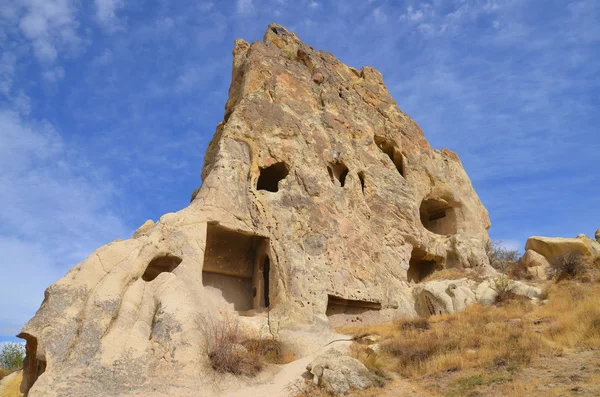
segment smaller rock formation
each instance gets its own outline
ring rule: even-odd
[[[584,234],[580,234],[575,238],[549,237],[533,236],[528,239],[525,247],[526,251],[532,250],[543,256],[550,263],[554,257],[570,251],[577,251],[587,257],[596,256],[600,254],[600,244]]]
[[[545,280],[547,277],[547,273],[549,266],[549,262],[544,256],[533,250],[527,250],[524,255],[520,258],[519,263],[520,266],[527,271],[528,274],[534,278],[541,280]]]
[[[596,231],[595,236],[596,240],[599,244],[600,242],[600,228]]]
[[[416,286],[414,290],[415,307],[419,316],[426,317],[433,315],[449,314],[463,310],[468,306],[474,303],[480,303],[486,305],[494,303],[499,291],[496,285],[499,279],[497,278],[492,278],[479,282],[466,278],[455,280],[438,280],[425,283]],[[514,294],[524,296],[533,299],[538,299],[541,295],[541,289],[515,280],[506,280],[509,284],[508,287]]]
[[[335,395],[345,395],[352,390],[363,390],[373,386],[372,376],[368,369],[361,362],[354,358],[345,355],[335,348],[331,348],[317,357],[307,366],[307,370],[313,375],[313,383],[318,386],[324,387],[327,391]]]

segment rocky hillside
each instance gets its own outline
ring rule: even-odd
[[[209,395],[222,393],[213,385],[241,383],[237,374],[255,375],[266,365],[315,356],[321,347],[337,337],[332,330],[340,326],[388,322],[400,318],[453,313],[475,303],[491,303],[499,293],[491,277],[497,274],[487,259],[489,218],[455,152],[432,149],[417,124],[400,110],[386,88],[380,73],[369,66],[358,70],[343,64],[331,54],[313,49],[280,25],[269,25],[263,41],[252,43],[237,39],[233,51],[232,80],[224,115],[206,152],[201,185],[193,194],[189,207],[143,224],[129,240],[115,241],[97,250],[46,291],[41,307],[19,336],[28,342],[22,390],[30,396],[149,395],[197,396],[201,388]],[[534,286],[515,284],[515,294],[537,299],[542,291]],[[449,281],[444,273],[455,269],[473,277]],[[225,381],[213,382],[214,372],[224,372]],[[365,371],[354,358],[350,365]]]

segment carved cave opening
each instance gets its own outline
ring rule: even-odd
[[[329,319],[330,325],[332,327],[339,327],[345,325],[360,323],[367,323],[375,321],[378,319],[381,308],[381,303],[372,301],[346,299],[338,296],[328,295],[326,314]]]
[[[215,223],[208,223],[202,275],[204,286],[217,289],[226,302],[233,304],[235,310],[242,312],[254,309],[264,308],[270,306],[270,287],[272,283],[271,261],[268,254],[269,246],[269,240],[265,237],[228,229]]]
[[[417,283],[420,282],[435,271],[443,269],[438,260],[429,258],[426,252],[418,248],[413,248],[409,264],[409,268],[407,272],[407,277],[408,281]]]
[[[160,273],[167,272],[172,272],[176,268],[177,268],[182,261],[182,258],[169,254],[164,255],[160,255],[154,258],[148,265],[142,277],[143,281],[149,282],[155,279]]]
[[[279,162],[267,167],[260,168],[260,174],[257,183],[257,190],[264,190],[272,192],[277,192],[279,188],[278,185],[279,182],[287,177],[289,173],[289,169],[288,165],[284,162]]]
[[[346,178],[349,171],[345,164],[342,162],[337,162],[328,165],[328,172],[332,183],[337,186],[344,187]]]
[[[442,235],[449,235],[457,233],[457,208],[452,206],[446,200],[427,199],[422,202],[420,209],[420,218],[422,223],[425,228],[434,233]]]
[[[394,146],[392,142],[384,138],[375,136],[375,142],[379,149],[389,157],[402,177],[405,177],[404,158],[401,152],[396,148]]]

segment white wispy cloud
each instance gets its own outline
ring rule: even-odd
[[[255,8],[252,0],[236,0],[236,12],[240,14],[249,14],[254,12]]]
[[[24,13],[19,22],[19,27],[23,34],[30,40],[35,53],[38,59],[45,62],[53,62],[57,59],[59,51],[66,49],[72,49],[78,47],[81,41],[76,32],[78,25],[76,17],[76,9],[75,2],[70,0],[23,0]]]
[[[42,300],[44,289],[63,275],[71,267],[86,257],[98,246],[118,237],[125,237],[131,232],[109,208],[115,192],[110,182],[90,164],[78,156],[76,150],[64,142],[60,135],[49,122],[29,120],[14,111],[1,110],[0,118],[0,167],[3,171],[0,177],[0,226],[0,243],[2,280],[13,280],[0,287],[0,334],[15,334],[28,318],[34,314]],[[28,293],[23,294],[24,284],[15,281],[25,279]]]
[[[118,18],[117,11],[125,6],[125,0],[94,0],[95,5],[96,9],[96,16],[101,25],[107,30],[111,32],[119,30],[124,29],[124,22]]]

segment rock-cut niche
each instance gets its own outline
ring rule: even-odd
[[[268,254],[269,246],[268,238],[225,228],[216,223],[207,223],[207,229],[206,242],[202,275],[203,279],[203,285],[218,290],[223,299],[234,306],[234,309],[240,312],[268,307],[272,303],[269,295],[272,284],[271,261]]]
[[[431,274],[435,271],[442,269],[442,265],[438,261],[431,259],[427,258],[427,253],[419,248],[413,248],[409,264],[409,268],[407,272],[407,278],[409,282],[414,282],[418,283]]]
[[[378,320],[381,303],[378,302],[348,299],[332,295],[328,295],[326,314],[329,319],[330,325],[332,328],[359,323],[367,323]]]
[[[395,166],[397,170],[402,177],[405,177],[404,158],[400,150],[397,149],[390,140],[381,137],[375,136],[375,142],[379,149],[388,156]]]
[[[289,173],[289,168],[285,162],[279,162],[267,167],[260,168],[260,174],[257,183],[257,190],[264,190],[272,192],[277,192],[279,188],[278,183],[287,177]]]
[[[442,235],[449,235],[457,233],[457,208],[452,206],[446,200],[427,199],[422,202],[420,209],[420,218],[422,223],[425,228],[434,233]]]

